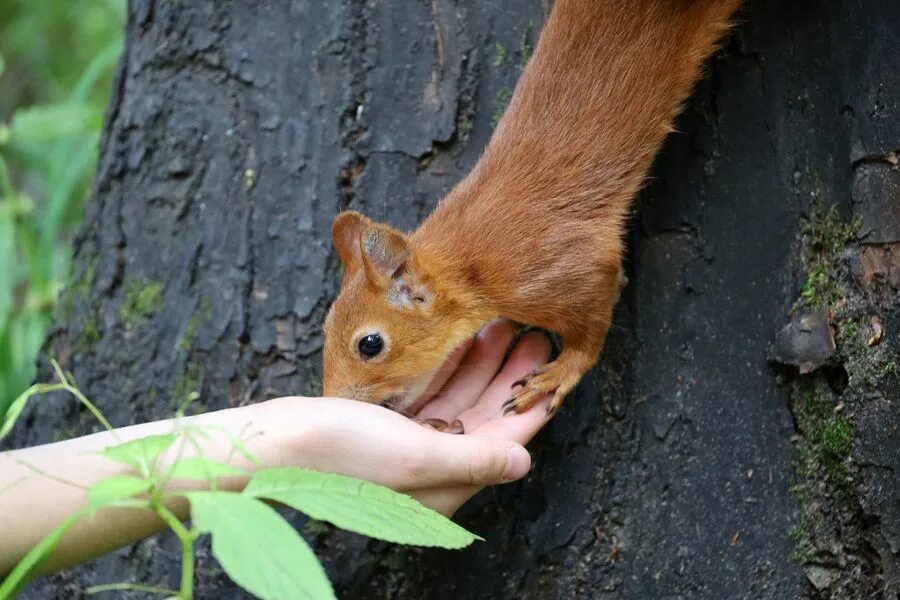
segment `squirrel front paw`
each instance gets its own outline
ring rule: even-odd
[[[560,361],[561,356],[556,360],[547,364],[512,384],[513,393],[511,398],[504,403],[503,408],[504,415],[514,412],[521,413],[527,410],[544,395],[553,393],[553,397],[547,408],[547,415],[552,416],[559,408],[564,398],[575,386],[583,374],[583,370],[568,364],[564,361]]]

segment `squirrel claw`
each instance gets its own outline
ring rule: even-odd
[[[502,406],[504,416],[514,412],[519,413],[526,412],[545,392],[539,385],[535,385],[534,379],[535,375],[532,375],[523,383]]]
[[[561,405],[564,395],[560,395],[558,391],[554,396],[554,397],[547,406],[545,415],[548,419],[554,417]]]
[[[520,387],[514,390],[510,399],[503,404],[502,409],[504,417],[512,412],[521,413],[527,411],[531,406],[549,394],[553,396],[545,411],[548,418],[554,415],[558,410],[567,394],[575,385],[580,377],[580,372],[572,372],[563,365],[556,363],[550,363],[512,384],[512,388]]]

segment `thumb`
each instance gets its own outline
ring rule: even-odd
[[[509,482],[522,478],[528,473],[531,465],[531,456],[524,447],[514,441],[470,435],[453,435],[432,431],[433,436],[440,436],[442,443],[434,445],[436,453],[428,462],[435,467],[430,474],[434,476],[436,480],[420,486],[456,484],[483,486]]]

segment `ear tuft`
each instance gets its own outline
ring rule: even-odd
[[[362,250],[363,258],[370,276],[374,276],[377,282],[392,278],[411,257],[411,250],[405,236],[388,226],[380,224],[374,224],[365,229],[360,239]]]
[[[363,231],[372,224],[371,220],[356,211],[345,211],[338,214],[333,223],[332,232],[333,242],[340,258],[348,271],[361,265],[362,259],[360,244],[360,238]]]

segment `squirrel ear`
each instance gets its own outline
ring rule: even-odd
[[[345,211],[338,214],[333,223],[332,231],[333,243],[347,272],[361,265],[362,257],[360,242],[362,232],[371,225],[372,221],[357,211]]]
[[[372,224],[362,232],[360,239],[363,260],[367,273],[375,284],[387,281],[393,278],[411,256],[410,246],[404,235],[386,225],[380,224]]]

